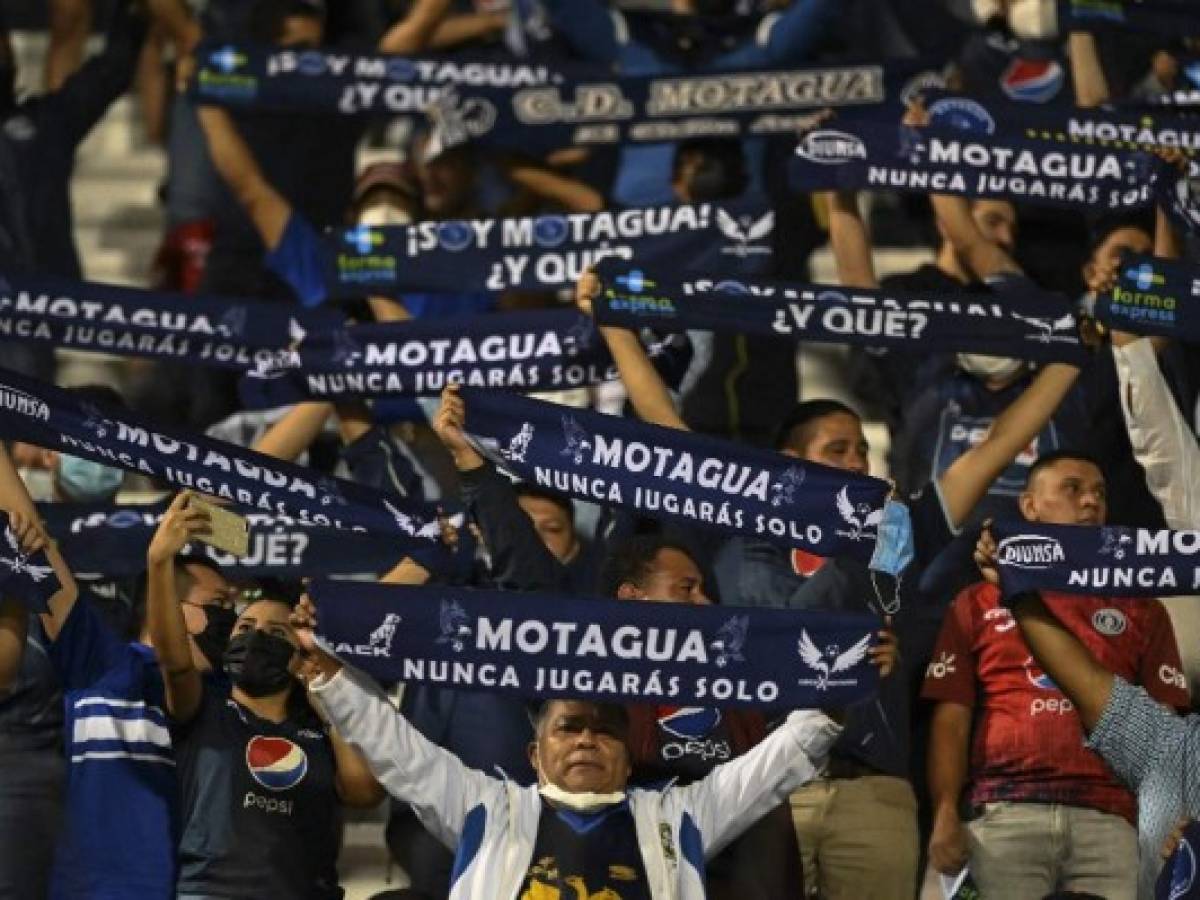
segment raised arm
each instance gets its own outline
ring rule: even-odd
[[[304,656],[299,675],[307,683],[313,704],[347,744],[363,755],[376,779],[393,797],[411,804],[424,825],[446,846],[456,847],[469,811],[504,789],[502,783],[464,765],[457,757],[428,741],[396,710],[376,684],[366,674],[345,666],[337,659],[321,650],[312,635],[316,627],[314,609],[305,597],[298,606],[292,620]]]
[[[48,539],[41,526],[36,507],[17,471],[4,445],[0,441],[0,508],[9,514],[14,529],[27,552],[45,549],[50,563],[62,587],[48,601],[49,613],[41,616],[44,629],[51,640],[56,637],[78,597],[78,586],[69,567],[54,543]]]
[[[1077,107],[1092,108],[1108,102],[1111,98],[1111,92],[1099,56],[1094,36],[1087,32],[1074,31],[1070,33],[1068,51]]]
[[[329,402],[299,402],[262,434],[251,449],[279,459],[293,462],[308,449],[324,428],[327,421],[334,411],[334,405]]]
[[[986,280],[998,275],[1013,274],[1022,274],[1021,268],[1005,249],[982,235],[971,214],[969,201],[964,197],[933,193],[930,198],[934,213],[945,237],[979,280]]]
[[[603,194],[585,182],[552,169],[538,162],[522,158],[513,158],[506,161],[505,167],[508,177],[514,184],[527,190],[540,197],[559,204],[571,212],[595,212],[605,208],[605,200]]]
[[[428,45],[431,50],[448,50],[470,41],[491,37],[502,33],[507,25],[509,12],[505,10],[466,13],[444,17],[438,24],[429,39]]]
[[[819,710],[800,710],[790,713],[785,722],[749,752],[717,767],[702,780],[675,790],[685,809],[692,813],[703,840],[705,857],[712,858],[745,828],[785,800],[791,792],[816,777],[825,766],[829,752],[843,729]]]
[[[227,111],[217,106],[202,105],[197,108],[197,115],[204,132],[213,164],[251,220],[268,250],[274,250],[279,246],[292,211],[291,205],[267,180],[249,148]]]
[[[482,534],[482,539],[491,557],[492,577],[500,588],[523,590],[552,590],[563,587],[565,571],[538,534],[532,521],[520,506],[513,486],[473,449],[462,433],[469,413],[456,384],[443,390],[441,405],[433,420],[433,428],[454,461],[459,473],[463,500]]]
[[[650,423],[681,430],[690,430],[680,415],[662,377],[652,364],[636,334],[625,329],[602,326],[599,330],[604,338],[617,366],[621,379],[640,418]],[[576,302],[580,309],[590,316],[592,299],[601,291],[600,279],[589,270],[582,275],[576,287]]]
[[[167,713],[178,722],[189,722],[198,711],[202,696],[202,678],[195,665],[182,610],[176,591],[175,559],[186,543],[209,527],[207,513],[188,506],[192,493],[186,490],[175,497],[154,534],[147,553],[147,628],[164,680]]]
[[[839,282],[844,286],[869,289],[878,287],[872,256],[872,247],[867,229],[859,209],[857,192],[825,192],[820,195],[828,203],[830,244],[837,266]]]
[[[938,479],[938,486],[951,528],[956,529],[961,526],[992,483],[1045,426],[1080,375],[1077,367],[1061,363],[1053,363],[1044,367],[1020,396],[995,419],[985,440],[958,458]]]
[[[407,55],[419,53],[427,48],[442,22],[450,5],[450,0],[417,0],[407,14],[384,34],[379,43],[379,51],[386,54]]]

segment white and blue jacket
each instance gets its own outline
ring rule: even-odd
[[[369,677],[346,666],[333,678],[314,681],[312,694],[340,735],[364,755],[377,779],[394,796],[409,803],[426,828],[455,853],[450,900],[491,900],[516,898],[531,861],[543,804],[536,786],[522,786],[466,767],[458,758],[428,741],[399,714]],[[841,728],[819,711],[797,711],[752,751],[715,769],[703,780],[662,790],[629,789],[628,797],[651,893],[655,900],[697,900],[704,897],[704,862],[819,772]]]

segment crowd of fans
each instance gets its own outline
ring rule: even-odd
[[[692,333],[692,365],[679,390],[665,381],[632,330],[599,328],[621,376],[613,383],[541,397],[619,412],[659,426],[718,435],[857,474],[871,469],[863,421],[887,426],[887,467],[912,521],[911,559],[900,576],[882,578],[860,561],[665,526],[507,479],[466,436],[470,406],[454,385],[435,402],[307,402],[267,415],[239,411],[236,375],[173,363],[121,362],[121,388],[73,388],[93,402],[225,439],[402,497],[462,507],[465,520],[444,523],[445,552],[400,557],[380,581],[408,585],[450,584],[650,602],[866,612],[880,616],[871,658],[881,677],[878,695],[842,711],[708,710],[527,699],[418,684],[379,686],[315,642],[316,614],[300,583],[272,577],[249,584],[188,548],[210,521],[183,491],[166,507],[137,578],[78,571],[46,530],[37,503],[113,504],[126,481],[121,470],[21,442],[0,445],[0,504],[24,553],[46,550],[62,587],[42,615],[0,598],[0,898],[337,898],[343,808],[390,805],[386,847],[411,884],[382,898],[896,898],[932,897],[964,869],[982,898],[1153,898],[1160,868],[1200,805],[1191,692],[1200,677],[1194,621],[1154,600],[1044,594],[1006,603],[998,589],[988,519],[1200,529],[1199,353],[1182,343],[1111,332],[1082,367],[970,354],[849,349],[844,368],[851,400],[801,397],[793,344],[742,335]],[[985,96],[1021,62],[1055,73],[1080,107],[1175,90],[1200,28],[1176,40],[1055,33],[1032,0],[676,0],[657,10],[598,0],[51,0],[44,94],[18,98],[12,49],[0,38],[0,271],[82,279],[68,192],[78,144],[136,77],[149,138],[166,146],[165,232],[152,268],[157,289],[329,306],[314,261],[325,229],[720,200],[767,194],[776,213],[772,278],[808,280],[811,252],[829,243],[841,285],[1003,298],[1033,283],[1079,298],[1109,289],[1122,251],[1182,257],[1190,251],[1161,210],[1084,214],[943,195],[798,194],[785,184],[786,141],[715,139],[612,148],[562,148],[544,158],[436,145],[420,115],[392,122],[193,105],[183,91],[200,40],[600,67],[624,76],[936,55],[950,85]],[[465,281],[455,293],[407,292],[344,304],[358,322],[496,316],[527,308],[590,307],[602,285],[590,271],[565,292],[492,291]],[[54,350],[31,343],[0,343],[2,367],[54,381]],[[930,249],[930,263],[877,278],[874,245]],[[89,28],[105,31],[103,50],[84,59]],[[375,161],[356,172],[364,146]]]

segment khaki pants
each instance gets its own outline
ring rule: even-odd
[[[986,804],[983,814],[969,823],[969,868],[984,900],[1028,900],[1042,897],[1057,890],[1084,892],[1098,895],[1110,900],[1134,900],[1137,894],[1138,850],[1136,830],[1122,817],[1083,807],[1038,803],[999,802]]]
[[[790,795],[793,821],[799,841],[808,896],[822,900],[913,900],[916,889],[918,850],[915,795],[907,780],[890,776],[866,776],[850,779],[817,779]]]

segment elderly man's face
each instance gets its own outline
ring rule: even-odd
[[[631,771],[624,723],[611,708],[583,701],[554,701],[543,717],[534,743],[530,745],[530,758],[541,784],[550,783],[573,793],[591,792],[600,793],[624,791]]]

